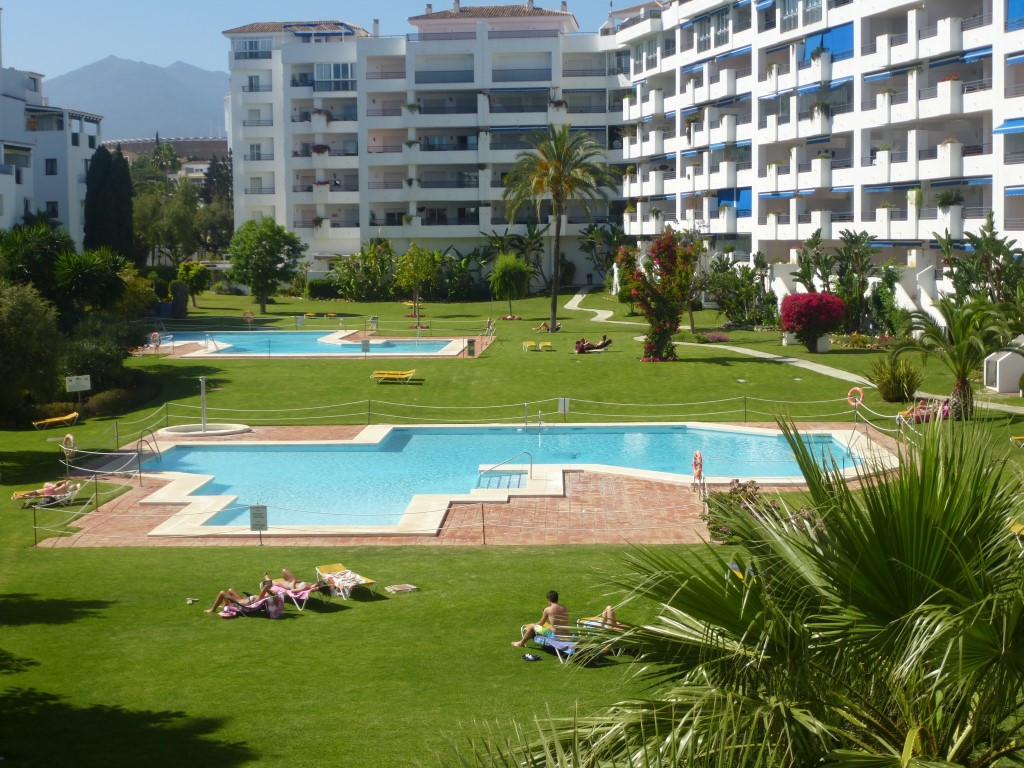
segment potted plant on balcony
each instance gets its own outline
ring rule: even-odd
[[[773,63],[768,63],[765,69],[765,75],[767,79],[773,76],[777,68],[777,64]]]
[[[810,107],[812,116],[821,115],[826,118],[830,116],[831,112],[831,103],[826,99],[822,99],[811,103]]]
[[[402,215],[402,223],[407,226],[412,224],[413,220],[413,215],[406,213]]]
[[[407,186],[411,188],[417,180],[416,178],[408,178],[404,181],[406,181]]]
[[[918,212],[922,206],[923,200],[923,190],[919,187],[909,190],[907,193],[907,200]]]
[[[421,105],[419,103],[411,102],[404,105],[406,110],[412,113],[420,112]]]
[[[662,212],[659,208],[655,207],[651,207],[649,211],[649,215],[651,219],[656,221],[661,218]]]
[[[311,224],[312,222],[313,227],[319,229],[325,220],[323,216],[313,216]]]
[[[951,82],[955,82],[960,80],[958,73],[949,73],[940,78],[939,83]]]
[[[820,45],[811,51],[810,57],[811,61],[815,62],[819,61],[823,53],[825,53],[828,49]]]
[[[313,144],[310,148],[311,153],[316,154],[325,154],[330,152],[330,146],[326,144]]]
[[[410,148],[420,144],[420,141],[417,139],[410,139],[405,141],[404,140],[404,145]]]
[[[831,158],[830,152],[827,150],[822,150],[817,153],[817,159],[822,160],[826,160]]]
[[[950,188],[944,190],[936,195],[933,200],[934,204],[939,208],[945,211],[954,206],[959,206],[963,204],[965,199],[961,188]]]

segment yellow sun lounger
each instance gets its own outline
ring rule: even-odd
[[[350,570],[340,563],[316,566],[317,580],[328,585],[331,594],[346,598],[352,589],[363,587],[376,593],[376,582]]]
[[[554,351],[553,347],[552,342],[543,341],[538,343],[538,351]]]
[[[386,381],[395,382],[408,383],[416,372],[416,369],[403,371],[387,370],[376,370],[371,373],[371,378],[376,380],[378,384]]]
[[[533,351],[537,350],[537,342],[533,341],[523,341],[522,344],[523,351]]]
[[[53,417],[31,422],[36,429],[44,429],[52,425],[72,426],[76,423],[79,416],[79,412],[73,412],[63,416]]]
[[[1017,447],[1024,448],[1024,435],[1017,436],[1010,436],[1011,443]]]

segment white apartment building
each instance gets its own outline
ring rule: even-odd
[[[83,241],[85,177],[89,162],[99,143],[101,117],[79,111],[49,106],[42,94],[43,75],[9,68],[0,70],[0,228],[9,228],[21,222],[24,213],[42,211],[50,214],[65,227],[80,248]]]
[[[614,12],[600,30],[581,35],[569,10],[548,11],[534,5],[455,6],[413,17],[414,34],[388,38],[338,22],[255,24],[225,32],[232,44],[231,140],[235,150],[237,220],[268,214],[304,235],[316,255],[347,253],[377,234],[394,240],[399,253],[412,239],[430,247],[472,248],[486,231],[505,229],[500,180],[531,131],[553,122],[589,132],[608,149],[609,162],[625,166],[626,231],[640,240],[667,225],[703,230],[716,250],[731,243],[739,255],[763,250],[772,261],[788,262],[815,229],[833,246],[844,228],[876,234],[882,257],[905,265],[903,302],[924,307],[942,288],[933,231],[962,237],[994,209],[998,228],[1024,241],[1024,0],[668,0]],[[778,268],[774,284],[780,296],[794,289],[785,266]],[[588,219],[575,210],[568,217],[569,244]],[[935,198],[944,191],[960,190],[963,203],[939,207]]]
[[[229,30],[231,81],[229,135],[234,156],[236,223],[267,215],[298,232],[309,243],[315,271],[325,268],[327,258],[356,251],[362,241],[379,236],[392,240],[399,254],[413,241],[428,248],[470,250],[483,242],[482,232],[524,232],[535,211],[522,211],[513,225],[505,221],[501,180],[533,132],[554,122],[590,133],[608,152],[609,162],[622,162],[623,97],[633,89],[628,74],[628,52],[611,36],[578,34],[578,24],[566,5],[552,12],[533,5],[463,6],[456,0],[454,7],[409,18],[415,33],[388,38],[339,21],[260,23]],[[563,225],[563,250],[583,268],[582,258],[576,252],[576,236],[588,223],[608,218],[609,208],[603,204],[588,217],[581,207],[570,210]]]

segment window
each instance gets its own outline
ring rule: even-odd
[[[249,160],[257,160],[261,159],[262,153],[262,145],[258,143],[249,145]]]
[[[711,31],[710,18],[706,17],[696,22],[697,49],[699,53],[707,50],[711,47]]]
[[[715,46],[725,45],[729,40],[729,10],[723,10],[712,15],[712,23],[715,29]]]
[[[634,74],[644,71],[644,51],[642,43],[634,44],[632,62],[632,70]]]
[[[252,92],[260,92],[260,75],[249,75],[247,85],[245,90]]]
[[[76,132],[71,134],[71,144],[74,146],[80,146],[80,134]]]
[[[57,158],[45,158],[45,175],[52,176],[57,174]]]
[[[609,61],[609,74],[629,74],[629,51],[616,51],[608,53]]]
[[[246,59],[267,59],[271,58],[272,43],[272,38],[268,37],[262,37],[258,38],[245,38],[233,40],[232,45],[235,60]]]
[[[784,32],[792,30],[799,26],[799,0],[782,0],[781,15],[782,15],[781,26],[781,31]]]
[[[48,216],[54,219],[58,218],[58,201],[47,201],[45,204],[45,211]]]
[[[804,24],[807,25],[816,23],[821,21],[822,15],[821,0],[805,0],[804,5]]]
[[[356,66],[352,63],[316,63],[314,70],[314,91],[354,91],[356,87]]]
[[[658,40],[655,38],[651,38],[647,40],[646,47],[646,65],[648,69],[653,68],[657,66],[657,52]]]

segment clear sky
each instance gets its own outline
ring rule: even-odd
[[[371,29],[374,17],[381,20],[381,35],[399,35],[412,31],[406,18],[424,13],[427,0],[382,0],[357,2],[352,0],[172,0],[163,3],[158,0],[2,0],[2,66],[38,72],[52,78],[111,55],[162,66],[181,61],[209,70],[227,71],[227,40],[220,35],[223,30],[258,21],[337,19]],[[568,9],[574,13],[582,31],[593,32],[608,18],[608,0],[569,0]],[[535,0],[538,7],[554,10],[560,9],[560,0]],[[640,0],[613,0],[614,9],[633,6]],[[464,0],[466,5],[503,4],[501,0]],[[433,0],[434,10],[451,8],[452,0]]]

